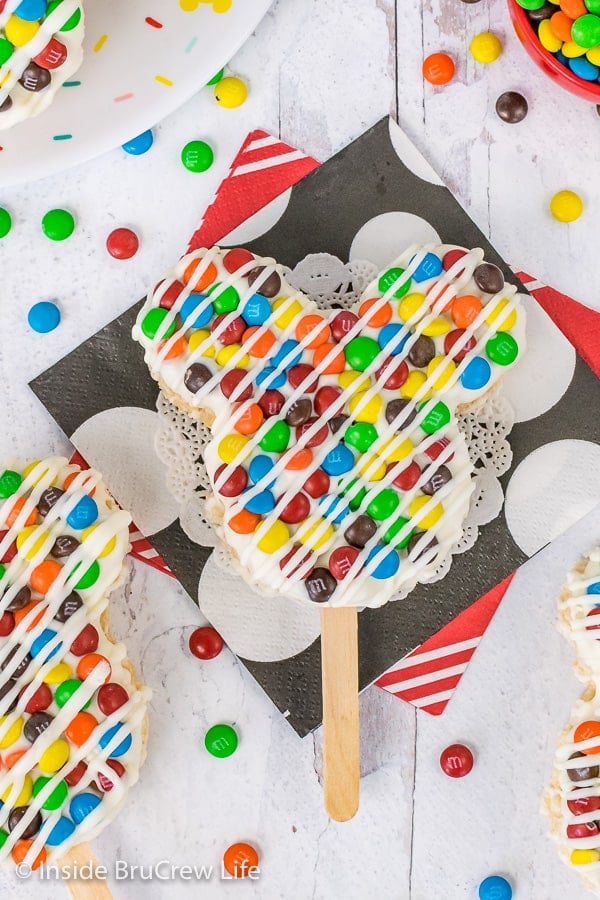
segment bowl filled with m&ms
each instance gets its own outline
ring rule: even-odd
[[[516,33],[529,55],[544,72],[554,81],[578,96],[596,103],[600,104],[600,0],[508,0],[509,10]]]

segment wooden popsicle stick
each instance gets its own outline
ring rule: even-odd
[[[358,810],[360,773],[358,683],[358,632],[357,609],[352,607],[328,608],[321,609],[322,694],[323,698],[323,771],[325,807],[330,817],[337,821],[346,821],[352,818]]]
[[[113,895],[106,881],[100,880],[90,880],[82,878],[73,878],[64,882],[73,900],[112,900]],[[80,871],[82,866],[91,866],[94,870],[100,865],[89,843],[81,843],[71,848],[58,862],[58,866],[68,866],[71,872]]]

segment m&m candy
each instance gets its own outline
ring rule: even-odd
[[[452,80],[455,72],[455,65],[453,59],[447,54],[442,52],[438,52],[429,55],[424,60],[422,66],[423,77],[430,83],[434,85],[443,85]]]

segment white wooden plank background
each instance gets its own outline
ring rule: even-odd
[[[597,238],[600,213],[597,170],[600,121],[593,106],[553,88],[525,55],[512,32],[503,0],[484,0],[474,5],[449,0],[279,0],[230,66],[251,83],[250,100],[238,111],[221,110],[206,90],[159,126],[153,151],[137,159],[117,151],[54,178],[1,191],[0,202],[14,213],[15,229],[0,245],[1,380],[6,426],[0,430],[0,456],[32,457],[68,449],[68,442],[28,390],[25,383],[130,304],[180,252],[247,130],[263,126],[323,160],[391,111],[482,228],[511,262],[598,308]],[[185,637],[201,617],[180,589],[140,564],[133,565],[133,581],[112,604],[115,632],[127,638],[131,654],[154,689],[152,742],[142,780],[116,824],[95,843],[101,861],[216,863],[226,845],[241,838],[257,842],[265,869],[259,885],[213,882],[200,886],[205,897],[316,898],[381,898],[385,900],[474,900],[480,879],[495,871],[511,876],[518,900],[576,900],[587,896],[574,875],[561,865],[546,838],[538,807],[555,740],[579,688],[569,674],[570,652],[553,628],[555,598],[567,567],[600,531],[593,515],[540,561],[530,564],[515,582],[445,716],[436,720],[373,688],[361,697],[363,772],[361,810],[354,821],[342,826],[329,823],[322,810],[319,781],[320,734],[300,742],[227,652],[205,668],[190,662],[184,650]],[[202,731],[217,719],[236,721],[242,737],[240,751],[228,761],[214,761],[201,751]],[[454,783],[440,773],[436,760],[444,745],[462,739],[474,746],[478,761],[470,778]],[[38,220],[49,207],[63,205],[76,211],[79,229],[65,245],[54,245],[40,237]],[[60,299],[64,317],[60,329],[46,337],[31,335],[24,319],[34,299]],[[446,49],[457,59],[457,78],[443,89],[424,85],[419,72],[424,53]],[[109,260],[102,244],[107,233],[119,224],[135,226],[143,239],[139,255],[126,264]],[[554,222],[546,209],[552,193],[567,186],[581,193],[587,207],[580,221],[568,227]],[[177,161],[183,143],[197,137],[210,141],[217,151],[215,166],[203,176],[190,176]],[[506,49],[497,64],[483,68],[466,50],[471,36],[490,27],[503,37]],[[499,92],[520,89],[530,101],[530,115],[518,126],[506,126],[492,109]],[[63,885],[18,882],[9,873],[0,879],[0,897],[64,897]],[[197,884],[144,882],[144,898],[200,896]],[[116,884],[115,897],[137,900],[141,895],[140,881]]]

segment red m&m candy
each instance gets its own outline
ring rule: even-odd
[[[458,778],[463,777],[469,773],[473,767],[473,755],[470,749],[464,745],[460,744],[453,744],[444,749],[440,756],[440,765],[442,769],[448,777]]]
[[[243,248],[235,248],[225,253],[222,260],[224,266],[228,272],[233,273],[243,266],[253,261],[254,257],[251,252]]]
[[[220,653],[224,645],[223,639],[215,629],[209,626],[205,626],[194,630],[190,636],[188,641],[188,645],[191,653],[197,658],[207,660],[214,658]]]
[[[246,386],[243,390],[237,390],[240,383],[248,374],[246,370],[242,369],[234,369],[224,374],[220,384],[220,388],[225,397],[230,398],[235,393],[235,399],[240,402],[251,398],[253,393],[253,388],[251,384]]]
[[[129,695],[125,688],[120,684],[113,682],[108,682],[100,687],[97,694],[97,703],[99,708],[104,715],[109,716],[129,701]]]
[[[332,553],[329,559],[329,568],[334,577],[339,581],[343,580],[346,576],[355,562],[359,555],[359,550],[351,546],[342,546],[336,548]]]
[[[342,405],[337,402],[342,392],[340,388],[330,385],[319,388],[317,392],[314,401],[315,412],[320,416],[327,414],[329,416],[335,416],[342,412]]]
[[[161,296],[159,306],[166,309],[171,309],[177,299],[185,287],[180,281],[173,281],[164,291]],[[159,291],[164,282],[160,282],[154,289],[155,293]]]
[[[279,518],[284,522],[290,524],[297,524],[306,519],[310,512],[310,502],[304,493],[299,492],[293,497],[279,514]]]
[[[248,478],[247,473],[243,466],[237,466],[233,469],[224,464],[219,466],[215,473],[215,484],[219,484],[219,480],[223,472],[228,468],[230,472],[224,483],[220,486],[216,488],[217,492],[227,497],[235,497],[242,493],[246,487],[248,482]]]
[[[67,48],[59,41],[53,37],[45,47],[34,58],[35,63],[45,69],[51,70],[60,67],[65,61],[67,57]]]
[[[108,236],[106,240],[106,247],[108,252],[113,258],[121,260],[129,259],[134,256],[139,248],[139,240],[135,232],[131,229],[122,227],[113,230]]]
[[[341,341],[355,325],[358,321],[358,317],[354,313],[347,310],[341,310],[334,318],[331,323],[331,333],[335,341]]]
[[[329,489],[330,481],[329,477],[323,469],[319,468],[312,473],[304,483],[303,490],[313,498],[317,499],[327,493]]]

